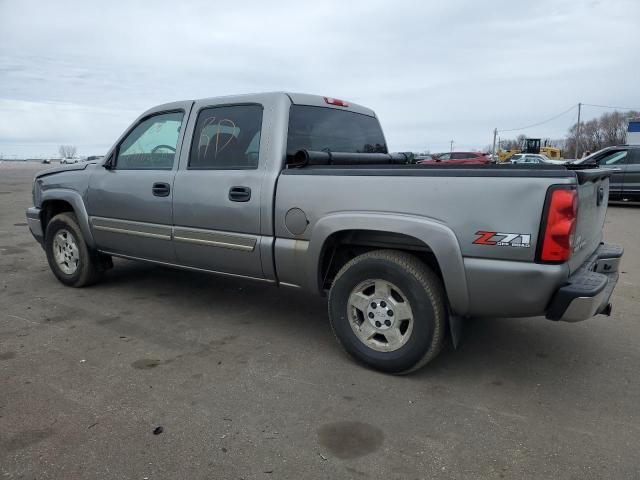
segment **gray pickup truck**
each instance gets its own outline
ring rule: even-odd
[[[490,165],[410,165],[404,154],[389,154],[379,121],[371,109],[333,98],[291,93],[268,93],[176,102],[149,109],[130,126],[100,162],[79,164],[43,171],[34,179],[33,206],[26,211],[31,232],[43,246],[53,273],[65,285],[80,287],[96,282],[112,265],[112,256],[238,277],[328,295],[330,324],[345,351],[369,366],[391,373],[407,373],[425,364],[437,355],[450,332],[456,333],[463,317],[546,316],[550,320],[579,321],[611,310],[609,299],[617,280],[622,248],[601,242],[608,197],[610,172],[592,165],[573,170],[562,166]]]

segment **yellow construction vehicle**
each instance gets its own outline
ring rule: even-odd
[[[514,154],[520,153],[520,149],[516,149],[504,150],[500,149],[497,153],[499,162],[508,162]]]
[[[540,153],[545,155],[546,156],[550,159],[555,160],[561,160],[562,158],[560,149],[556,147],[546,146],[540,148]]]
[[[545,145],[541,147],[541,139],[537,138],[525,138],[522,147],[519,149],[501,150],[498,152],[499,162],[507,162],[512,156],[519,153],[542,154],[553,160],[558,160],[562,159],[561,150],[555,147],[547,146],[545,140]]]

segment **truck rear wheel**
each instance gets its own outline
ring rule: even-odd
[[[45,239],[45,250],[50,268],[56,277],[64,284],[68,286],[79,287],[87,286],[97,282],[101,277],[103,272],[109,267],[111,262],[110,258],[99,253],[90,251],[85,242],[75,214],[70,212],[64,212],[53,217],[49,222],[46,228]]]
[[[391,250],[377,250],[360,255],[349,262],[338,272],[329,294],[329,315],[333,332],[345,350],[356,359],[374,368],[388,373],[399,374],[409,373],[421,367],[437,356],[443,345],[446,328],[446,306],[443,286],[438,276],[425,264],[413,255],[404,252]]]

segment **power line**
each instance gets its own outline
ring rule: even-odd
[[[533,124],[518,128],[504,129],[498,130],[499,133],[506,132],[510,132],[515,131],[522,130],[539,126],[552,121],[566,114],[575,109],[578,105],[573,105],[568,109],[546,120]]]
[[[604,108],[620,110],[640,110],[640,108],[634,108],[624,107],[612,106],[602,105],[590,104],[582,103],[583,106],[587,106],[600,108]]]
[[[517,128],[507,129],[499,129],[497,133],[517,131],[526,129],[531,128],[545,124],[554,120],[570,112],[579,105],[574,105],[566,110],[552,117],[540,122],[533,124]],[[612,109],[619,110],[634,110],[638,111],[640,108],[636,108],[615,106],[582,103],[582,106],[587,106],[591,107]]]

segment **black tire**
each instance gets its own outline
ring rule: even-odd
[[[361,255],[353,259],[343,266],[336,276],[329,294],[329,316],[333,332],[345,351],[356,359],[373,368],[387,373],[398,374],[407,374],[420,368],[437,356],[443,346],[446,335],[447,309],[443,285],[439,277],[423,262],[415,256],[405,252],[390,250],[376,250]],[[413,326],[407,341],[396,350],[382,352],[370,347],[356,335],[351,325],[349,310],[349,297],[354,288],[362,283],[373,279],[381,279],[397,286],[407,298],[413,313]]]
[[[45,250],[48,262],[51,269],[60,282],[68,286],[77,287],[84,287],[95,283],[100,280],[105,270],[109,267],[111,258],[91,251],[88,247],[84,239],[75,214],[71,212],[64,212],[53,217],[47,225],[45,236]],[[77,267],[73,273],[65,273],[58,264],[55,259],[53,250],[54,239],[57,233],[64,230],[69,233],[77,245],[78,253],[78,260]]]

